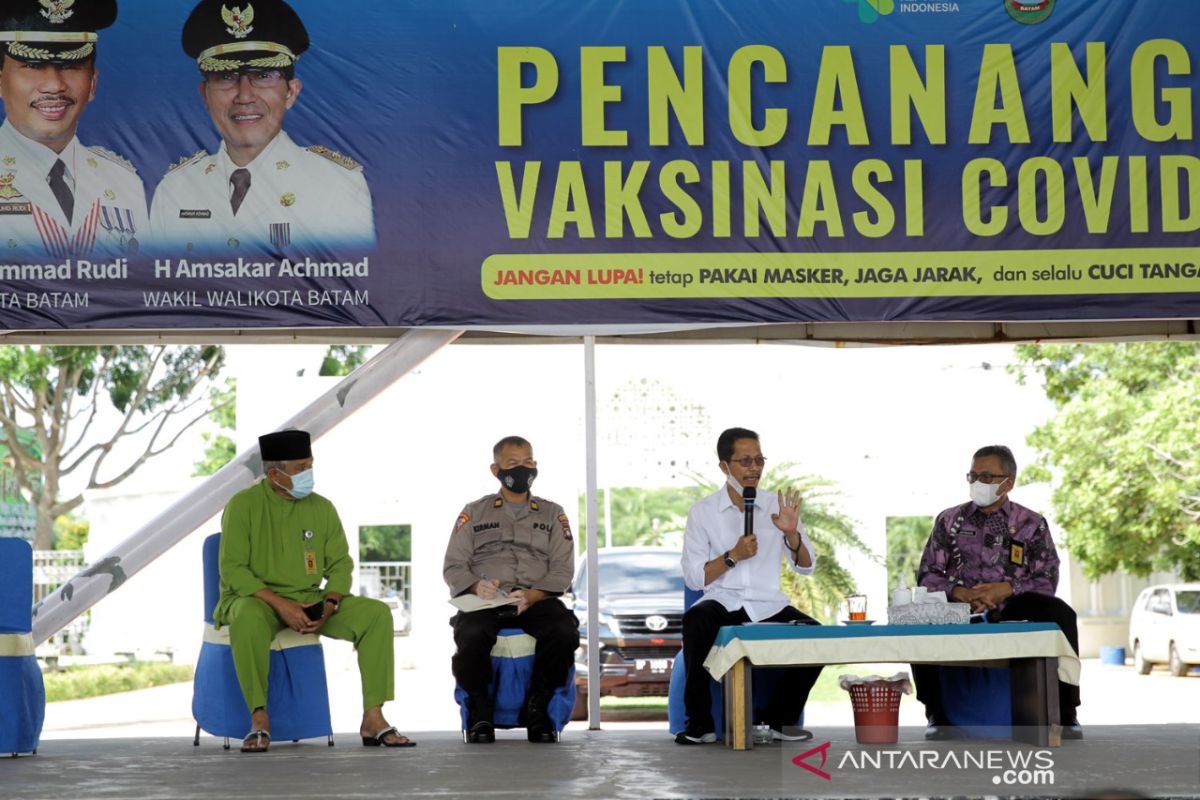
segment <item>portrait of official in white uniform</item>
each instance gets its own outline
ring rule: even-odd
[[[107,149],[82,145],[75,134],[85,107],[95,98],[99,72],[96,64],[98,31],[111,26],[117,17],[116,0],[5,0],[0,8],[0,92],[5,117],[0,129],[0,264],[31,260],[106,259],[135,254],[149,227],[144,186],[130,162]]]
[[[201,0],[185,23],[182,39],[185,52],[197,61],[202,77],[198,93],[223,141],[215,153],[201,151],[176,163],[157,186],[151,208],[151,225],[157,246],[179,252],[263,249],[292,255],[330,252],[339,247],[371,247],[376,243],[373,206],[363,167],[352,159],[322,145],[300,146],[283,130],[284,118],[300,97],[303,86],[296,74],[296,61],[309,46],[309,35],[296,12],[284,0],[260,0],[235,6],[221,0]]]

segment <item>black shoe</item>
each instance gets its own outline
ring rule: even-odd
[[[1065,740],[1081,740],[1084,736],[1082,727],[1075,716],[1073,714],[1068,721],[1062,725],[1062,730],[1061,737]]]
[[[475,744],[484,743],[494,743],[495,739],[494,727],[492,722],[488,721],[480,721],[473,724],[467,732],[467,742]]]
[[[532,743],[554,743],[558,741],[558,737],[552,726],[548,724],[544,725],[532,725],[527,728],[527,740]]]
[[[689,724],[684,730],[679,732],[675,738],[675,743],[682,745],[693,745],[713,743],[717,740],[714,730],[705,731],[698,727]]]
[[[553,743],[557,741],[556,731],[548,713],[548,706],[553,694],[553,690],[535,689],[529,692],[524,710],[524,720],[528,741],[532,743]]]
[[[952,727],[948,721],[940,715],[931,714],[927,716],[927,727],[924,735],[925,741],[943,741],[953,739],[953,734]]]
[[[467,701],[468,719],[468,727],[466,739],[468,743],[493,743],[495,739],[493,719],[494,711],[494,702],[490,695],[482,693],[473,693],[468,695]]]

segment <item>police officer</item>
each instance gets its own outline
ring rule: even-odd
[[[0,260],[31,255],[56,259],[110,257],[136,252],[148,226],[144,187],[129,161],[103,148],[82,146],[75,134],[84,108],[94,99],[97,83],[96,50],[97,32],[112,25],[117,15],[116,0],[96,0],[78,4],[49,0],[9,0],[0,12],[0,92],[6,118],[0,129]]]
[[[554,742],[556,733],[546,710],[554,691],[565,683],[579,642],[578,619],[556,598],[568,589],[573,576],[574,546],[567,516],[560,505],[531,495],[530,486],[538,472],[529,441],[512,435],[494,445],[491,472],[501,483],[500,491],[466,505],[457,520],[444,557],[444,577],[453,597],[472,593],[487,601],[505,593],[517,604],[457,614],[452,620],[457,651],[452,660],[453,674],[468,695],[468,742],[479,743],[494,742],[493,716],[494,698],[488,693],[493,674],[490,653],[501,627],[520,627],[537,640],[532,678],[525,711],[527,736],[530,742]]]
[[[338,247],[373,246],[375,237],[371,195],[360,163],[323,146],[299,147],[282,129],[286,112],[294,106],[303,86],[295,74],[295,62],[309,46],[309,35],[297,14],[284,0],[259,0],[241,7],[222,0],[202,0],[190,14],[182,32],[185,53],[196,59],[203,78],[198,87],[202,99],[223,141],[215,155],[202,151],[173,165],[157,187],[150,214],[155,237],[163,248],[190,251],[199,249],[236,250],[241,247],[267,248],[273,253],[302,248],[306,255],[335,254]]]

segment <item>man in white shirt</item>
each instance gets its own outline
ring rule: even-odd
[[[675,739],[678,744],[702,744],[716,741],[711,708],[710,678],[703,665],[721,626],[763,621],[820,624],[788,604],[788,598],[780,589],[780,560],[785,557],[790,568],[801,575],[811,575],[815,564],[814,550],[800,518],[800,495],[790,490],[764,494],[755,500],[752,535],[744,535],[744,489],[758,487],[765,463],[757,433],[743,428],[731,428],[719,435],[717,447],[720,470],[727,476],[726,484],[715,493],[697,502],[690,510],[685,531],[682,567],[686,586],[705,593],[685,614],[683,620],[683,647],[686,670],[685,705],[688,723]],[[770,703],[767,722],[776,740],[797,741],[809,739],[813,734],[793,727],[822,668],[809,666],[788,668]]]

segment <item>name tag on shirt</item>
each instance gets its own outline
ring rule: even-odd
[[[1015,565],[1021,566],[1023,564],[1024,556],[1023,558],[1024,550],[1023,545],[1014,542],[1010,544],[1010,561]]]
[[[311,575],[317,575],[317,562],[315,552],[309,550],[305,552],[305,562],[306,574]]]

